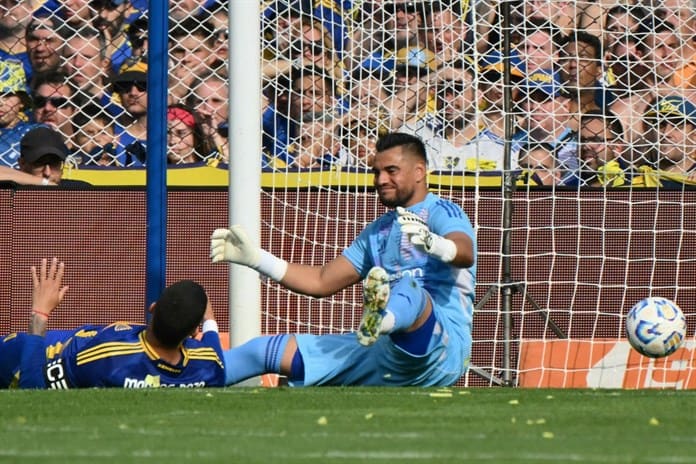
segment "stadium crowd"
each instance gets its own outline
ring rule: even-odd
[[[262,169],[267,170],[371,169],[377,137],[390,131],[408,132],[425,140],[430,170],[453,174],[503,171],[506,149],[510,147],[510,164],[519,185],[680,187],[696,183],[696,17],[690,0],[649,0],[581,2],[554,0],[520,0],[509,5],[510,53],[505,57],[502,3],[451,0],[263,0],[260,5],[262,33]],[[1,0],[0,11],[0,165],[17,168],[21,136],[37,125],[47,125],[62,133],[70,153],[64,162],[76,166],[138,167],[147,164],[147,67],[148,35],[147,2],[143,0]],[[212,0],[170,0],[169,54],[168,162],[172,164],[205,164],[224,167],[228,164],[228,86],[227,65],[228,38],[228,2]]]

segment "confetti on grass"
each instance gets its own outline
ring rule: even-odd
[[[654,426],[659,426],[660,424],[660,423],[658,419],[654,417],[651,417],[649,421],[649,425]]]
[[[519,403],[520,402],[516,399],[513,399],[508,402],[508,404],[513,405],[518,405]]]
[[[325,416],[321,416],[321,417],[317,419],[317,424],[323,426],[327,425],[328,423],[328,421],[326,417]]]
[[[553,439],[554,437],[554,433],[549,431],[546,431],[542,433],[542,438],[549,439]]]
[[[371,420],[374,416],[374,414],[372,413],[369,413],[365,414],[364,418],[367,420]]]
[[[429,396],[435,398],[450,398],[453,396],[451,392],[433,392],[435,393],[430,393]]]

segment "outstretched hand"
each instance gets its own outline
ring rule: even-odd
[[[210,257],[213,263],[224,262],[230,262],[244,265],[255,269],[259,266],[260,258],[259,249],[253,243],[243,228],[239,225],[234,225],[229,229],[217,229],[211,234],[210,253]]]
[[[47,258],[42,259],[40,269],[35,266],[31,266],[31,271],[33,284],[32,303],[32,308],[34,311],[48,315],[61,303],[69,287],[62,285],[62,281],[64,273],[64,263],[59,261],[54,256],[49,266]]]

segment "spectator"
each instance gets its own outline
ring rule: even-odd
[[[13,1],[3,2],[3,6],[0,10],[0,61],[12,61],[21,63],[23,67],[23,72],[28,80],[31,76],[32,71],[26,44],[26,29],[27,25],[31,20],[34,9],[36,9],[38,1]]]
[[[296,147],[293,153],[294,158],[291,167],[300,169],[323,168],[329,168],[333,165],[345,164],[346,154],[335,131],[337,122],[332,113],[319,113],[307,112],[302,115],[302,119],[299,125]]]
[[[68,159],[77,165],[94,166],[120,166],[116,153],[116,149],[113,118],[100,104],[90,103],[83,106],[72,118],[73,126],[73,144],[75,148]]]
[[[603,101],[602,94],[602,87],[599,81],[602,74],[602,63],[603,53],[599,37],[580,31],[576,31],[563,38],[560,51],[561,79],[569,93],[569,108],[573,119],[572,124],[576,129],[579,115],[593,109],[600,109],[596,101]]]
[[[5,166],[16,169],[20,152],[19,147],[22,136],[36,125],[29,122],[25,111],[29,109],[31,104],[24,74],[23,66],[19,62],[0,60],[0,166]]]
[[[400,48],[396,53],[393,96],[388,110],[392,113],[390,127],[400,128],[404,125],[413,125],[415,121],[423,117],[428,110],[434,108],[434,80],[430,75],[439,69],[440,63],[432,51],[421,47]]]
[[[513,169],[517,166],[517,154],[520,146],[530,142],[544,142],[551,145],[558,157],[557,166],[565,173],[572,175],[578,168],[576,133],[569,127],[570,114],[567,94],[560,81],[551,71],[540,70],[526,77],[519,89],[520,93],[516,102],[521,113],[520,129],[514,134],[513,157],[511,165]],[[534,133],[534,138],[530,137]]]
[[[517,56],[514,60],[516,65],[518,59],[520,69],[529,76],[539,70],[550,71],[554,74],[558,74],[559,70],[558,57],[558,45],[562,37],[558,28],[554,25],[547,21],[532,18],[519,26],[513,33],[519,37],[519,42],[515,49]]]
[[[429,169],[438,170],[449,170],[461,171],[466,169],[466,159],[468,155],[474,157],[474,166],[479,154],[475,150],[468,150],[464,146],[464,140],[468,140],[476,130],[469,127],[473,120],[476,109],[474,78],[473,69],[465,62],[460,62],[440,69],[432,74],[431,81],[434,88],[435,112],[425,112],[420,118],[413,120],[405,125],[402,131],[410,132],[419,137],[426,145],[429,162]],[[470,133],[468,137],[462,136],[464,132]],[[467,151],[467,155],[463,155],[462,150]],[[455,145],[462,141],[462,146]]]
[[[666,96],[660,98],[655,104],[645,115],[646,130],[648,139],[656,143],[657,149],[653,156],[653,166],[658,172],[643,168],[644,175],[636,183],[648,186],[658,185],[667,188],[681,188],[687,180],[696,181],[696,105],[688,100],[681,96]]]
[[[132,50],[128,40],[127,30],[128,28],[128,20],[132,13],[131,8],[132,8],[131,1],[127,0],[92,0],[92,6],[97,10],[97,17],[95,21],[96,28],[101,31],[104,43],[104,56],[110,61],[111,67],[111,73],[118,74],[126,61],[132,54]]]
[[[73,132],[72,119],[76,106],[80,107],[80,102],[74,98],[74,90],[69,84],[69,79],[63,71],[50,71],[36,75],[31,84],[34,107],[34,116],[37,122],[51,126],[64,136],[70,150],[72,147],[72,138]]]
[[[337,104],[336,95],[337,90],[335,79],[319,68],[309,67],[310,68],[293,69],[290,76],[282,75],[278,77],[276,95],[268,99],[272,102],[264,113],[264,149],[265,157],[263,162],[265,167],[272,167],[283,168],[293,164],[294,159],[293,150],[291,146],[292,142],[299,134],[299,124],[305,113],[320,113],[335,112]]]
[[[603,33],[604,48],[607,53],[613,52],[616,56],[630,55],[637,56],[637,52],[635,48],[636,42],[639,37],[641,26],[648,15],[648,11],[642,6],[635,4],[619,4],[612,7],[607,11]]]
[[[83,28],[90,27],[97,15],[97,11],[93,8],[91,0],[61,0],[59,5],[58,12],[59,17],[74,31],[79,31]]]
[[[109,71],[109,62],[101,45],[101,39],[99,31],[91,27],[87,26],[77,31],[67,40],[64,52],[65,63],[64,67],[72,85],[76,88],[80,98],[86,101],[96,99],[104,105],[108,105],[110,96],[107,91]]]
[[[183,101],[190,91],[197,77],[209,72],[216,57],[211,52],[214,48],[214,30],[210,23],[193,18],[189,18],[171,27],[169,35],[170,71],[169,94],[171,103],[177,103]]]
[[[388,132],[388,127],[384,125],[381,121],[375,118],[368,119],[350,120],[341,128],[342,132],[342,145],[347,156],[341,159],[337,164],[344,167],[352,167],[360,169],[367,169],[372,167],[376,153],[376,146],[377,140]]]
[[[28,24],[26,30],[26,38],[27,50],[32,71],[32,75],[27,77],[30,82],[33,77],[34,73],[40,73],[58,71],[62,64],[63,49],[68,32],[68,27],[60,20],[56,17],[39,17],[31,20]]]
[[[193,84],[192,90],[186,101],[188,106],[195,110],[201,116],[203,126],[207,135],[212,138],[223,162],[228,163],[228,140],[227,131],[229,108],[229,100],[228,81],[225,72],[217,72],[211,71],[199,77]]]
[[[612,112],[603,112],[598,109],[594,109],[580,115],[579,136],[579,154],[580,158],[579,179],[579,186],[600,187],[618,187],[630,184],[632,176],[632,167],[622,158],[623,148],[623,129],[619,119]]]
[[[522,146],[519,152],[519,166],[522,170],[516,182],[517,186],[552,186],[558,184],[561,179],[561,174],[556,167],[556,160],[553,148],[548,143],[532,141]]]
[[[338,54],[334,49],[332,42],[330,33],[326,30],[320,21],[303,18],[298,25],[300,29],[298,36],[291,44],[291,56],[294,66],[302,67],[311,66],[323,69],[327,73],[332,75],[336,79],[341,79],[343,75],[342,63]]]
[[[61,134],[47,126],[38,126],[28,131],[22,138],[20,144],[20,157],[18,163],[19,170],[5,167],[0,168],[0,180],[32,185],[57,185],[65,187],[88,186],[87,182],[72,180],[62,180],[63,165],[68,154],[68,150],[64,143]]]
[[[124,70],[112,80],[113,91],[121,103],[124,111],[119,117],[115,129],[115,134],[117,138],[117,151],[118,163],[123,166],[144,166],[146,159],[147,115],[147,64],[139,63]]]
[[[441,63],[451,65],[456,61],[462,60],[473,55],[471,44],[467,40],[468,26],[461,12],[455,11],[456,7],[440,0],[436,0],[430,4],[425,4],[423,15],[422,42],[426,48],[434,52]]]
[[[652,144],[645,138],[643,117],[657,97],[653,78],[648,67],[639,62],[632,62],[627,69],[623,63],[614,63],[611,68],[614,77],[613,84],[610,88],[613,98],[608,109],[618,117],[624,130],[625,152],[621,155],[627,162],[635,166],[646,163]]]
[[[168,108],[167,114],[168,128],[168,146],[167,155],[169,164],[193,164],[214,159],[218,156],[217,151],[212,140],[206,133],[199,116],[192,110],[182,105],[173,105]]]
[[[647,32],[643,49],[643,62],[653,70],[654,76],[658,91],[663,90],[669,92],[674,86],[673,75],[685,64],[681,54],[683,42],[676,26],[665,19],[668,15],[665,10],[654,10],[654,15],[647,21],[649,30]]]

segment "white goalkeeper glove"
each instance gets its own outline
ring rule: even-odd
[[[253,269],[267,276],[276,281],[281,281],[287,270],[288,265],[287,261],[283,260],[264,250],[254,245],[244,229],[239,225],[234,225],[229,229],[217,229],[211,234],[210,249],[210,256],[213,263],[228,262],[244,265]]]
[[[423,250],[427,253],[437,258],[446,263],[450,262],[456,257],[457,251],[456,243],[450,240],[431,232],[426,222],[417,215],[400,206],[395,209],[398,216],[397,220],[400,225],[401,233],[407,235],[410,242]]]

